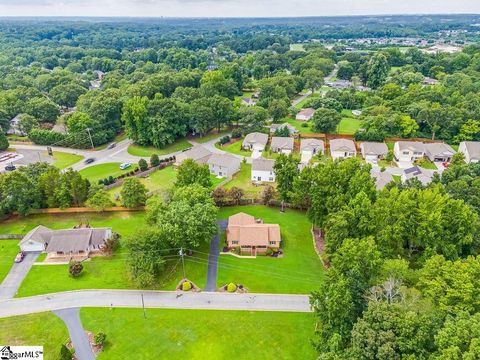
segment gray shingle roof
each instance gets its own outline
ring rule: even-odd
[[[355,144],[352,140],[346,139],[334,139],[330,140],[330,150],[333,151],[343,151],[356,152],[356,149]]]
[[[273,171],[274,164],[274,160],[262,158],[252,159],[252,171]]]
[[[239,163],[240,161],[239,159],[232,155],[228,154],[212,154],[209,158],[207,162],[208,164],[220,166],[225,167],[229,167],[233,164]]]
[[[294,146],[294,139],[290,137],[272,137],[271,144],[271,148],[276,148],[289,150],[293,150]]]
[[[455,150],[449,145],[444,143],[425,143],[424,145],[426,153],[428,153],[432,155],[433,156],[451,156],[455,154]]]
[[[208,159],[208,157],[212,154],[209,150],[204,147],[200,145],[197,145],[188,150],[181,153],[176,156],[176,162],[179,163],[187,159],[191,159],[198,162],[202,162],[205,163]]]
[[[480,159],[480,142],[472,141],[466,141],[464,142],[469,155],[470,159]]]
[[[363,153],[366,155],[386,155],[388,152],[388,148],[386,144],[381,142],[364,142],[360,145],[362,149],[363,147]]]
[[[425,147],[423,143],[422,142],[410,141],[398,141],[398,147],[400,151],[405,150],[407,150],[419,152],[425,152]]]
[[[311,151],[314,149],[321,149],[323,152],[325,148],[324,142],[323,140],[315,139],[303,139],[301,140],[300,149],[302,151]]]
[[[243,141],[242,145],[245,146],[259,143],[265,147],[268,141],[268,135],[263,133],[255,132],[246,135],[245,139]]]

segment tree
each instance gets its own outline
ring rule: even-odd
[[[60,112],[58,106],[52,101],[46,98],[42,97],[37,97],[30,100],[26,105],[26,113],[32,116],[37,119],[41,122],[50,122],[54,123],[59,115],[60,117]]]
[[[125,130],[129,138],[141,145],[147,145],[151,143],[151,134],[149,130],[149,121],[147,108],[149,101],[147,97],[140,97],[136,96],[126,101],[123,106],[122,119],[125,124]]]
[[[234,202],[234,203],[238,205],[242,199],[244,195],[244,193],[243,189],[239,188],[234,186],[228,190],[228,195]]]
[[[69,272],[72,277],[76,278],[80,276],[83,270],[83,264],[80,262],[72,259],[69,263]]]
[[[156,167],[160,165],[160,160],[158,155],[156,154],[152,154],[150,158],[150,163],[151,167]]]
[[[148,164],[146,160],[144,159],[140,159],[138,162],[138,164],[140,171],[146,171],[148,168]]]
[[[4,151],[8,149],[9,147],[9,143],[7,138],[3,131],[0,130],[0,151]]]
[[[419,127],[419,126],[416,121],[409,116],[407,115],[398,115],[397,120],[402,131],[401,136],[406,138],[415,136]]]
[[[73,83],[67,84],[61,84],[56,86],[49,91],[49,97],[58,104],[62,106],[70,107],[74,107],[78,98],[87,92],[86,88],[80,85]]]
[[[103,211],[107,208],[113,206],[113,203],[108,192],[102,189],[98,191],[92,196],[92,197],[87,200],[87,206],[88,206],[97,210],[102,211]]]
[[[327,133],[331,133],[335,131],[338,125],[342,119],[341,115],[336,111],[332,109],[318,109],[315,113],[313,117],[313,128],[315,132]]]
[[[262,199],[262,203],[266,205],[268,205],[269,204],[271,200],[275,199],[276,195],[276,191],[274,187],[270,185],[267,185],[263,188],[261,197]]]
[[[186,159],[178,166],[177,173],[177,178],[175,184],[176,187],[188,186],[194,184],[198,184],[206,188],[210,188],[212,185],[210,175],[210,171],[207,164],[199,165],[194,160],[190,159]]]
[[[228,195],[228,191],[222,186],[219,186],[214,189],[212,193],[212,197],[214,201],[217,206],[220,206],[224,204]]]
[[[130,177],[125,179],[122,189],[120,193],[123,201],[123,206],[130,208],[134,208],[144,206],[146,202],[147,196],[147,188],[142,184],[138,178],[134,177]]]
[[[26,114],[22,114],[18,123],[18,129],[23,133],[28,135],[31,131],[32,129],[40,127],[38,122],[33,116]]]
[[[298,160],[294,158],[291,154],[287,156],[283,154],[279,154],[281,155],[275,160],[274,169],[277,185],[277,189],[279,193],[282,204],[282,211],[284,211],[284,202],[288,202],[290,198],[293,187],[294,180],[298,175]]]
[[[269,108],[268,106],[268,111],[274,122],[276,122],[282,118],[283,118],[288,115],[288,104],[283,100],[282,100],[275,99],[270,102]]]
[[[31,178],[24,172],[18,170],[13,172],[7,173],[0,176],[0,210],[5,214],[17,211],[22,215],[28,214],[32,209],[39,208],[41,204],[41,194],[32,178]]]
[[[305,80],[306,87],[311,90],[312,94],[324,84],[324,74],[319,70],[315,69],[311,69],[303,70],[302,75]]]
[[[238,122],[241,127],[244,134],[263,130],[265,125],[268,118],[268,111],[262,107],[256,106],[252,106],[250,107],[241,107],[239,110],[239,120]]]
[[[367,86],[371,87],[371,88],[375,89],[383,85],[388,75],[390,68],[388,61],[385,55],[381,53],[375,53],[371,58],[367,64],[366,71]]]

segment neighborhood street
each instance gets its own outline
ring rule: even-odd
[[[217,310],[273,311],[286,312],[311,312],[308,295],[282,294],[258,294],[250,293],[240,294],[236,293],[188,292],[162,291],[118,290],[80,290],[76,291],[61,292],[29,297],[11,299],[0,301],[0,318],[69,308],[84,307],[119,307],[142,308],[142,293],[145,308],[192,309]]]

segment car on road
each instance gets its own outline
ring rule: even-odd
[[[20,252],[16,255],[15,261],[14,259],[15,263],[19,263],[23,261],[23,260],[26,255],[26,253],[22,251]]]
[[[88,158],[83,162],[86,164],[90,164],[94,162],[96,160],[93,158]]]
[[[112,149],[116,147],[116,143],[112,143],[110,144],[109,144],[107,148],[108,150]]]
[[[16,167],[12,164],[7,165],[5,167],[5,171],[12,171],[16,170]]]
[[[123,170],[124,170],[130,167],[132,165],[129,163],[124,163],[120,164],[120,169]]]

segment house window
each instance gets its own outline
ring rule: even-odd
[[[407,151],[403,151],[402,154],[405,155],[409,155],[409,152]]]
[[[257,178],[257,181],[262,181],[262,179],[259,175]]]
[[[276,245],[276,241],[269,241],[269,245]]]
[[[238,243],[238,241],[231,241],[232,246],[233,245],[237,245]]]
[[[273,181],[273,177],[271,177],[270,176],[269,181]]]
[[[220,176],[222,176],[222,172],[220,170],[219,175]]]

